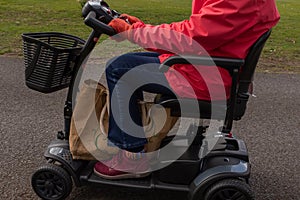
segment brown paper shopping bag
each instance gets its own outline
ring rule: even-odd
[[[110,158],[110,157],[118,152],[118,147],[111,147],[107,145],[108,121],[109,110],[108,91],[102,84],[92,80],[86,80],[83,85],[78,96],[76,105],[73,112],[71,123],[69,143],[71,152],[74,159],[90,160],[101,159],[105,160]],[[148,144],[145,145],[145,149],[148,153],[159,149],[162,140],[166,137],[168,133],[174,126],[178,119],[177,117],[172,117],[170,114],[170,109],[156,105],[152,102],[148,102],[140,101],[139,104],[143,126],[144,126],[145,136],[148,140]]]
[[[108,119],[108,108],[107,103],[108,92],[106,88],[98,82],[91,80],[86,80],[83,85],[78,95],[76,104],[73,113],[71,123],[69,142],[72,155],[74,159],[90,160],[101,159],[105,160],[110,158],[114,154],[118,153],[118,148],[108,146],[107,143]]]

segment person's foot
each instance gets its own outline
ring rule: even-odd
[[[149,175],[149,163],[146,154],[142,153],[133,153],[122,150],[111,159],[107,161],[100,161],[95,164],[94,169],[94,173],[99,176],[106,179],[116,179],[137,178],[141,178]]]

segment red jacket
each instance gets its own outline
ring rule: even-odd
[[[175,54],[183,55],[190,54],[215,56],[237,58],[245,58],[250,47],[262,34],[277,24],[280,17],[275,4],[274,0],[194,0],[192,6],[192,13],[189,20],[167,24],[163,24],[155,26],[146,24],[139,22],[133,24],[132,30],[128,37],[129,40],[147,49],[161,53],[160,60],[162,62],[169,57]],[[179,96],[184,97],[191,98],[196,96],[198,99],[209,100],[213,99],[218,100],[230,97],[231,78],[228,72],[222,68],[199,66],[194,67],[190,65],[174,65],[165,75],[171,87]]]

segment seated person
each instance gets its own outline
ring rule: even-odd
[[[119,154],[115,155],[111,160],[100,161],[93,167],[96,174],[107,179],[130,178],[137,178],[147,175],[149,165],[144,147],[148,141],[144,136],[137,100],[142,98],[142,91],[154,93],[168,94],[188,98],[195,98],[205,100],[215,100],[224,99],[224,95],[218,96],[219,91],[218,86],[214,91],[214,99],[208,89],[208,84],[221,85],[221,89],[225,90],[226,99],[230,95],[231,77],[227,70],[216,67],[214,71],[201,66],[181,65],[174,65],[165,74],[158,71],[158,67],[164,60],[173,55],[205,55],[245,59],[249,49],[261,35],[276,25],[280,18],[274,0],[245,0],[241,1],[231,0],[193,0],[192,7],[192,13],[189,20],[167,24],[155,25],[145,24],[138,18],[124,14],[119,18],[112,20],[109,24],[118,34],[118,40],[126,39],[150,51],[125,54],[111,60],[107,63],[106,75],[110,96],[110,104],[111,102],[108,137],[110,142],[122,149]],[[149,83],[140,87],[139,83]],[[136,122],[133,126],[131,121]],[[197,45],[202,47],[197,49]]]

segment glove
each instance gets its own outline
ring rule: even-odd
[[[139,18],[132,16],[131,16],[127,14],[121,14],[119,18],[129,22],[131,24],[133,24],[137,22],[142,22]]]
[[[112,20],[111,21],[108,25],[112,27],[115,31],[117,33],[119,33],[127,31],[131,29],[133,27],[131,26],[133,25],[129,24],[122,19],[118,18],[116,18]]]

